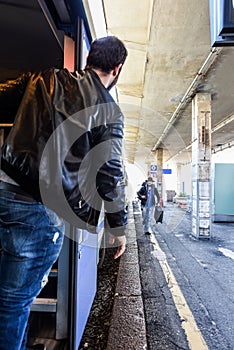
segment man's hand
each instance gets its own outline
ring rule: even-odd
[[[114,257],[114,259],[116,259],[120,257],[124,252],[126,248],[126,236],[116,236],[116,237],[110,234],[109,235],[109,244],[112,245],[117,241],[118,249]]]

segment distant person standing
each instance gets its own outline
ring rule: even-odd
[[[154,181],[152,177],[148,177],[147,182],[147,184],[142,184],[141,188],[138,192],[138,194],[143,201],[144,199],[143,214],[144,222],[143,220],[144,227],[144,231],[146,235],[150,235],[151,233],[151,229],[155,222],[154,216],[154,212],[155,204],[160,202],[160,198],[159,193],[157,189],[154,184]]]

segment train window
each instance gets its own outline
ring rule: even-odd
[[[210,0],[209,5],[210,3],[210,17],[211,39],[211,46],[234,46],[234,0]]]

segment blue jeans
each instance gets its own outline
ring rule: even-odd
[[[146,206],[144,206],[143,211],[144,227],[144,232],[150,232],[150,228],[153,228],[154,224],[155,226],[154,211],[154,206],[150,207]]]
[[[41,203],[35,202],[28,202],[14,199],[15,194],[4,190],[0,190],[0,245],[2,249],[0,257],[0,350],[25,350],[27,339],[27,325],[30,311],[30,307],[34,299],[40,292],[47,281],[47,277],[53,264],[58,258],[62,245],[64,233],[64,225],[61,219],[52,211],[44,207]]]

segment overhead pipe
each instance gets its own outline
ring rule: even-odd
[[[195,85],[200,77],[204,74],[204,71],[208,63],[210,62],[210,64],[207,69],[208,70],[210,66],[213,61],[211,61],[211,58],[213,58],[214,53],[218,52],[218,54],[221,50],[222,49],[212,48],[211,51],[197,73],[194,79],[185,93],[176,109],[167,124],[160,137],[155,145],[151,151],[155,151],[162,141],[173,124],[183,106],[187,104],[188,103],[188,99],[192,94],[191,95],[191,90],[195,88]]]
[[[231,142],[228,142],[222,145],[214,147],[213,149],[212,147],[212,153],[214,154],[224,150],[230,148],[234,147],[234,141],[229,141]]]
[[[232,122],[233,122],[234,118],[234,114],[231,114],[225,119],[219,123],[211,129],[211,134],[212,134],[222,128],[226,125]],[[172,160],[179,154],[186,151],[192,147],[192,143],[190,144],[181,150],[176,154],[172,156],[172,157],[168,159],[168,161]],[[225,148],[232,147],[234,144],[234,142],[231,143],[231,147],[230,144],[230,142],[228,142],[228,147]],[[214,154],[213,150],[217,147],[213,147],[212,150],[212,151]],[[219,148],[222,146],[216,146]]]

